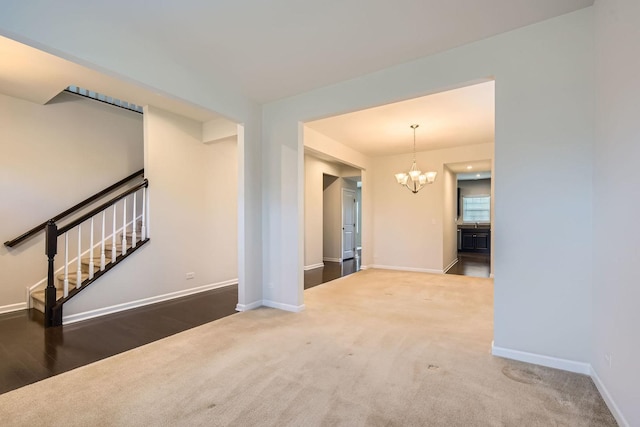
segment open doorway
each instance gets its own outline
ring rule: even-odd
[[[445,166],[451,171],[455,179],[455,206],[450,207],[451,211],[455,210],[455,224],[456,232],[448,234],[449,246],[454,246],[453,240],[455,235],[455,252],[457,261],[447,270],[447,274],[452,274],[476,277],[491,277],[492,225],[493,186],[492,179],[491,160],[462,162]]]
[[[313,152],[307,152],[305,158],[305,289],[359,271],[361,251],[357,245],[361,229],[359,215],[361,215],[361,172],[357,169]]]

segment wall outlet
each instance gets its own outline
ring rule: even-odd
[[[608,367],[611,368],[612,366],[612,358],[611,354],[607,353],[605,353],[604,357],[606,362],[607,362]]]
[[[187,273],[186,274],[186,278],[187,280],[192,279],[196,278],[195,277],[195,273],[193,272],[189,272]]]

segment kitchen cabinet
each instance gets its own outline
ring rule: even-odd
[[[465,252],[486,253],[490,253],[490,229],[472,228],[466,229],[464,228],[460,230],[461,234],[461,240],[460,251]]]

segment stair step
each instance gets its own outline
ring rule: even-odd
[[[37,310],[44,313],[45,303],[45,290],[39,290],[31,293],[32,307]],[[56,289],[56,300],[57,300],[63,297],[63,291],[60,289]]]
[[[105,256],[108,262],[111,258],[112,244],[110,241],[105,247]],[[123,240],[119,239],[116,244],[116,255],[122,255],[122,241]],[[132,242],[128,237],[126,248],[129,249],[132,247]],[[100,249],[98,249],[97,252],[94,252],[94,257],[97,257],[99,263],[100,255]],[[138,243],[141,241],[138,236],[136,243]]]
[[[77,281],[77,272],[73,271],[75,272],[71,272],[68,274],[69,286],[70,288],[75,287],[76,287]],[[56,288],[61,289],[63,289],[64,285],[64,274],[60,274],[56,277],[57,279],[57,283]],[[88,279],[89,275],[88,273],[82,273],[81,275],[80,282],[82,282],[87,279]]]
[[[91,258],[87,257],[81,259],[81,270],[84,274],[89,272],[89,266]],[[93,258],[94,268],[93,267],[94,273],[100,270],[101,262],[101,257],[99,256],[94,256]],[[109,263],[111,259],[110,257],[105,257],[105,265]]]

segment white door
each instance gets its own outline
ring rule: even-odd
[[[355,212],[355,191],[347,189],[343,189],[342,200],[342,259],[344,260],[354,258],[355,254],[355,225],[356,221]]]

